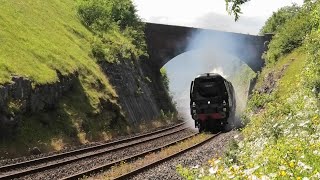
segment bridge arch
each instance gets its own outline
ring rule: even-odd
[[[216,44],[216,48],[219,48],[220,44],[221,43],[225,44],[221,50],[225,51],[225,53],[229,53],[237,57],[246,63],[252,70],[256,72],[261,70],[264,65],[264,61],[262,57],[263,52],[267,50],[267,45],[270,41],[272,37],[271,33],[263,36],[259,36],[236,33],[212,30],[178,26],[167,25],[151,23],[146,23],[145,33],[146,35],[146,40],[148,47],[148,52],[150,57],[150,61],[159,69],[165,65],[169,61],[180,54],[188,51],[193,50],[200,48],[205,48],[200,46],[195,46],[189,45],[195,40],[194,37],[198,34],[205,34],[209,37],[220,42]],[[212,39],[208,39],[208,43],[212,42]],[[237,42],[244,42],[239,45],[234,45],[239,43]]]

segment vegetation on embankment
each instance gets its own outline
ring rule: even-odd
[[[77,1],[69,0],[61,1],[55,0],[51,1],[28,0],[24,1],[1,1],[0,12],[0,87],[12,82],[12,76],[23,77],[30,80],[34,86],[59,83],[59,75],[65,76],[76,75],[77,79],[70,92],[64,94],[54,109],[46,109],[41,112],[28,112],[23,114],[19,112],[19,101],[13,101],[18,104],[9,104],[8,112],[14,121],[14,128],[9,128],[0,121],[0,157],[27,153],[27,149],[37,146],[43,151],[49,151],[53,149],[59,150],[68,145],[85,143],[89,141],[110,139],[115,134],[133,131],[126,121],[121,108],[117,100],[117,93],[109,82],[108,78],[99,65],[99,62],[104,61],[111,63],[119,62],[119,59],[136,60],[140,57],[146,55],[146,46],[143,31],[144,25],[137,16],[135,8],[130,0],[119,1],[113,0],[81,0]]]
[[[144,25],[136,14],[136,10],[132,2],[129,0],[118,1],[114,0],[81,0],[79,7],[78,12],[83,24],[95,35],[92,45],[93,47],[92,52],[99,62],[100,61],[105,60],[109,62],[117,62],[121,59],[138,60],[142,55],[147,56],[146,51],[146,45],[144,37]]]
[[[320,144],[320,93],[320,42],[320,1],[312,2],[306,1],[304,5],[298,8],[297,14],[293,16],[285,16],[286,21],[278,21],[279,16],[273,15],[266,23],[262,31],[268,32],[267,27],[272,23],[277,22],[277,29],[272,30],[275,35],[270,43],[266,58],[267,65],[258,77],[258,82],[252,95],[248,103],[247,109],[243,117],[249,124],[242,130],[243,140],[234,141],[222,161],[214,159],[205,167],[197,169],[179,168],[178,171],[182,176],[188,179],[268,179],[320,179],[320,154],[319,150]],[[281,14],[283,9],[274,14]]]

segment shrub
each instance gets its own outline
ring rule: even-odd
[[[295,4],[291,5],[293,6],[288,6],[281,8],[276,12],[274,12],[272,16],[266,21],[265,25],[261,28],[260,33],[260,34],[271,33],[276,33],[287,21],[291,19],[299,13],[300,9],[300,7]]]
[[[79,5],[78,12],[80,18],[85,26],[91,30],[96,35],[92,43],[92,53],[99,61],[104,60],[111,62],[117,62],[121,59],[137,59],[141,56],[146,56],[146,45],[144,37],[144,25],[136,14],[136,9],[130,0],[119,1],[113,0],[81,0]]]
[[[308,63],[304,72],[305,78],[306,76],[304,83],[310,88],[319,96],[320,90],[320,38],[320,3],[318,3],[314,9],[310,14],[311,14],[311,21],[313,28],[313,30],[311,34],[307,36],[305,45],[308,55],[308,57],[309,63]]]
[[[320,28],[319,30],[312,32],[308,37],[306,41],[306,48],[308,53],[308,57],[309,63],[308,63],[304,72],[306,78],[305,79],[305,84],[317,94],[319,94],[320,90],[320,42]]]
[[[301,46],[307,34],[309,34],[312,28],[311,24],[310,26],[309,15],[306,13],[301,13],[292,19],[286,22],[283,26],[274,37],[272,41],[270,42],[269,47],[269,51],[266,53],[265,57],[267,61],[267,63],[272,64],[277,61],[279,57],[289,53],[294,49]]]
[[[308,34],[311,32],[315,25],[316,20],[315,22],[312,18],[313,15],[311,13],[315,8],[318,2],[314,3],[310,2],[306,2],[297,13],[297,14],[286,20],[284,24],[279,28],[277,30],[275,35],[269,45],[269,50],[264,56],[268,64],[274,64],[278,58],[289,53],[294,49],[300,47],[303,43]]]
[[[168,78],[166,69],[164,67],[160,69],[161,76],[162,80],[164,86],[168,93],[169,89],[169,78]]]

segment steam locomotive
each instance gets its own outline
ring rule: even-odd
[[[205,73],[207,74],[202,74],[197,77],[191,82],[190,93],[190,105],[191,115],[195,122],[195,127],[199,129],[200,132],[207,131],[215,132],[220,131],[228,131],[232,129],[234,125],[234,121],[236,108],[236,101],[234,89],[232,84],[220,75],[215,73]]]

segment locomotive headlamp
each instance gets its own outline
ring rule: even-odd
[[[226,105],[226,101],[224,99],[223,103],[224,107]]]

